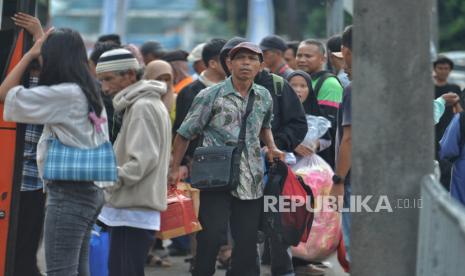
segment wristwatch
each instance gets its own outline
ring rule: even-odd
[[[334,174],[332,178],[333,184],[340,184],[344,183],[344,181],[345,179],[335,174]]]

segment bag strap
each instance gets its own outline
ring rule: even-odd
[[[335,77],[334,75],[328,72],[326,72],[320,76],[313,90],[315,94],[314,94],[317,98],[318,100],[318,95],[321,88],[325,80],[329,78],[330,77]]]
[[[238,144],[238,148],[239,146],[241,150],[244,147],[245,143],[246,127],[247,123],[247,119],[253,108],[253,106],[255,99],[255,92],[251,90],[249,93],[248,101],[245,114],[242,117],[241,127],[239,135]]]
[[[282,89],[284,81],[284,79],[280,76],[272,73],[273,82],[274,90],[275,95],[278,97],[282,96]]]
[[[241,127],[239,135],[237,148],[238,152],[238,155],[241,156],[243,151],[244,151],[245,145],[246,127],[247,123],[247,119],[253,108],[254,101],[255,99],[255,95],[253,91],[250,91],[249,94],[248,102],[247,104],[246,111],[242,118]],[[248,157],[248,151],[245,151],[245,155],[247,159]]]
[[[240,134],[239,132],[238,146],[240,146],[242,140],[242,147],[243,149],[245,143],[245,139],[246,121],[253,108],[253,104],[255,99],[255,95],[253,92],[249,92],[249,97],[247,105],[245,114],[242,116]],[[213,117],[213,107],[215,102],[218,97],[218,96],[222,89],[218,89],[213,99],[212,104],[210,115],[210,116],[206,124],[208,126],[210,122]],[[203,140],[204,138],[202,133],[200,136],[199,145],[203,145]]]

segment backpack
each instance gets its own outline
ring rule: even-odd
[[[284,83],[284,81],[283,77],[280,76],[275,74],[271,73],[273,79],[273,83],[274,91],[275,95],[278,97],[282,96],[282,91]]]
[[[313,220],[313,212],[307,210],[307,206],[313,207],[313,195],[311,189],[304,183],[302,178],[296,176],[288,166],[283,161],[275,161],[269,169],[268,181],[264,191],[265,199],[265,208],[266,206],[267,196],[276,197],[278,200],[275,205],[277,212],[271,209],[265,210],[264,214],[263,229],[267,236],[276,235],[278,241],[285,244],[295,246],[299,244],[299,242],[307,240]],[[305,200],[304,206],[296,205],[294,210],[288,205],[289,210],[279,210],[279,195],[291,200],[291,207],[293,200],[295,203],[296,197]]]

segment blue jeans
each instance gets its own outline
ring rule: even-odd
[[[91,182],[56,181],[47,185],[47,195],[44,234],[45,256],[47,276],[89,276],[89,245],[92,227],[95,222],[104,202],[103,191]]]

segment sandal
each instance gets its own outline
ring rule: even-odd
[[[172,262],[169,260],[167,256],[162,256],[162,257],[154,255],[149,255],[146,262],[148,266],[157,267],[170,267],[172,266]]]

